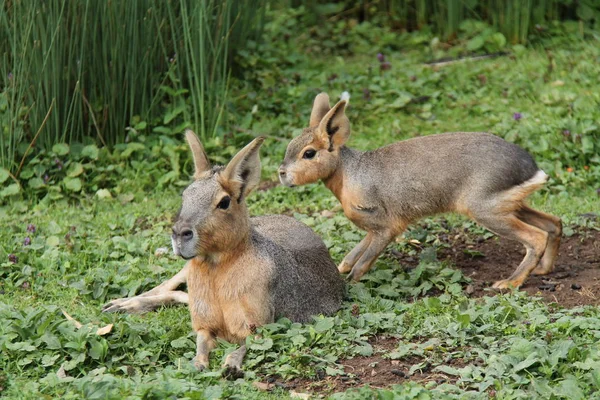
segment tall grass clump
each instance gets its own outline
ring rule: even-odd
[[[345,5],[337,12],[345,17],[351,16],[360,20],[377,18],[377,22],[385,21],[397,30],[412,31],[421,29],[426,26],[446,41],[453,39],[459,32],[462,22],[468,19],[483,21],[491,25],[512,43],[527,43],[528,35],[535,29],[540,29],[550,22],[558,20],[577,20],[589,25],[600,23],[600,2],[596,0],[582,0],[578,1],[566,0],[382,0],[354,2],[346,0],[312,0],[305,2],[291,1],[291,6],[303,4],[312,13],[339,9],[335,7],[318,7],[333,3]]]
[[[92,138],[99,143],[108,145],[124,141],[132,123],[143,121],[138,127],[175,124],[193,126],[205,138],[215,135],[227,94],[227,81],[233,52],[245,43],[245,39],[259,34],[262,26],[262,10],[266,1],[232,0],[114,0],[109,2],[92,0],[69,1],[57,0],[0,0],[0,165],[14,171],[24,154],[38,147],[49,148],[54,143],[82,141]],[[172,132],[163,126],[162,134]]]

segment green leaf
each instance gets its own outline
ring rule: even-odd
[[[434,310],[439,310],[441,307],[441,302],[439,298],[435,297],[428,297],[423,300],[426,306],[431,310],[436,311]]]
[[[126,149],[121,153],[121,157],[126,158],[128,158],[132,153],[136,151],[145,149],[145,147],[142,143],[133,142],[128,144]]]
[[[81,157],[86,157],[93,160],[97,160],[99,155],[99,150],[97,146],[93,144],[84,147],[81,153]]]
[[[266,339],[258,339],[253,343],[251,344],[250,349],[255,350],[259,350],[263,351],[271,349],[273,346],[273,340],[269,338],[264,338]]]
[[[101,189],[96,192],[96,196],[101,199],[110,198],[112,198],[111,192],[107,189]]]
[[[373,354],[373,350],[372,346],[368,343],[364,343],[366,344],[360,346],[356,346],[354,350],[355,350],[356,353],[362,356],[370,356]]]
[[[91,340],[90,341],[90,345],[89,354],[93,359],[98,360],[104,359],[108,350],[107,345],[104,341],[101,341],[93,339]]]
[[[186,107],[185,104],[181,104],[167,112],[164,117],[163,122],[166,126],[168,124],[180,114],[184,112]]]
[[[46,343],[46,347],[49,349],[59,349],[62,347],[59,338],[56,336],[47,332],[40,338]]]
[[[224,398],[223,395],[223,388],[219,386],[215,385],[213,385],[205,388],[202,394],[202,398],[207,400],[211,400]]]
[[[558,385],[556,394],[562,395],[565,398],[572,400],[582,400],[586,398],[586,397],[579,384],[578,380],[574,376],[569,376]]]
[[[578,6],[576,11],[577,15],[581,20],[586,21],[594,19],[596,16],[596,18],[600,17],[597,11],[596,11],[589,5],[584,2],[580,2],[579,6]]]
[[[54,365],[56,361],[60,356],[60,354],[57,354],[52,356],[48,354],[47,354],[43,356],[41,361],[42,365],[42,366],[47,367]]]
[[[52,151],[58,155],[65,155],[69,153],[69,145],[65,143],[57,143],[52,147]]]
[[[59,245],[60,241],[58,237],[56,236],[51,236],[46,239],[46,245],[51,247],[55,247]]]
[[[6,197],[18,194],[20,191],[20,186],[15,183],[8,186],[1,191],[0,192],[0,197]]]
[[[582,148],[583,153],[588,154],[590,154],[594,152],[594,141],[592,137],[588,135],[584,135],[581,140]]]
[[[76,177],[80,175],[84,172],[83,166],[81,163],[75,162],[70,165],[67,171],[67,176],[70,177]]]
[[[344,371],[342,369],[334,368],[328,366],[328,367],[325,368],[325,373],[329,376],[339,376],[344,375]]]
[[[531,353],[526,359],[520,362],[514,366],[514,371],[517,372],[525,369],[528,368],[536,363],[540,361],[536,353]]]
[[[412,100],[412,96],[408,93],[404,92],[401,92],[397,98],[389,105],[391,108],[398,109],[405,107]]]
[[[479,49],[483,47],[485,43],[485,40],[483,36],[479,35],[476,36],[470,40],[468,42],[466,47],[468,51],[474,51]]]
[[[506,44],[506,40],[505,36],[501,33],[499,32],[497,32],[493,34],[491,38],[492,40],[497,46],[500,49],[504,48]]]
[[[28,186],[33,189],[38,189],[44,186],[44,183],[42,179],[37,177],[33,177],[35,178],[31,178],[28,182]]]
[[[322,333],[328,331],[333,328],[334,324],[334,322],[333,318],[325,318],[318,320],[316,324],[314,326],[315,331],[318,333]]]
[[[127,194],[119,194],[117,197],[118,201],[123,205],[130,202],[134,199],[134,195],[129,193]]]
[[[82,187],[82,183],[80,179],[81,178],[73,178],[67,177],[63,179],[63,183],[64,183],[66,188],[71,191],[74,192],[78,192],[80,191]]]
[[[171,346],[174,348],[189,348],[193,347],[193,343],[186,337],[181,337],[177,339],[172,341],[171,342]]]
[[[153,132],[157,133],[168,134],[172,134],[173,132],[170,128],[162,126],[158,126],[154,128],[153,127]]]
[[[9,171],[3,168],[0,168],[0,184],[5,182],[10,176],[10,175]]]
[[[434,370],[442,372],[449,375],[456,376],[460,376],[461,374],[459,370],[453,367],[446,365],[438,365]]]

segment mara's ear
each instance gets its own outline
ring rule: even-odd
[[[259,153],[259,149],[264,140],[264,137],[258,137],[236,154],[226,167],[221,176],[224,178],[223,184],[231,190],[231,195],[236,199],[238,203],[259,184],[261,175],[261,167]]]
[[[314,127],[318,126],[321,121],[330,109],[329,98],[326,93],[321,93],[316,96],[314,101],[310,119],[309,127],[313,128]]]
[[[210,163],[202,145],[198,137],[192,130],[189,129],[185,131],[186,140],[191,150],[194,162],[195,169],[194,174],[194,179],[199,179],[202,174],[211,168]]]
[[[350,124],[345,112],[345,108],[347,103],[347,99],[342,99],[323,117],[318,126],[317,133],[324,142],[328,143],[329,151],[333,151],[334,147],[338,148],[345,144],[350,134]]]

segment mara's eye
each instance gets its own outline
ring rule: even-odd
[[[224,196],[217,205],[217,208],[225,210],[229,208],[231,199],[229,196]]]
[[[309,149],[304,152],[303,157],[305,159],[312,159],[315,157],[316,153],[316,151],[312,149]]]

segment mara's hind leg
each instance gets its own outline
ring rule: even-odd
[[[493,287],[499,289],[503,289],[512,287],[516,288],[520,286],[537,266],[544,253],[549,236],[546,231],[524,222],[520,219],[512,212],[498,214],[488,214],[476,220],[491,231],[506,238],[518,241],[524,245],[526,249],[526,255],[518,267],[508,279],[500,280],[494,283]]]
[[[559,248],[562,232],[562,225],[561,218],[535,210],[524,205],[517,213],[518,218],[530,225],[532,225],[545,231],[548,233],[548,242],[543,256],[538,265],[531,273],[535,275],[542,275],[550,273],[554,268],[554,264]]]

